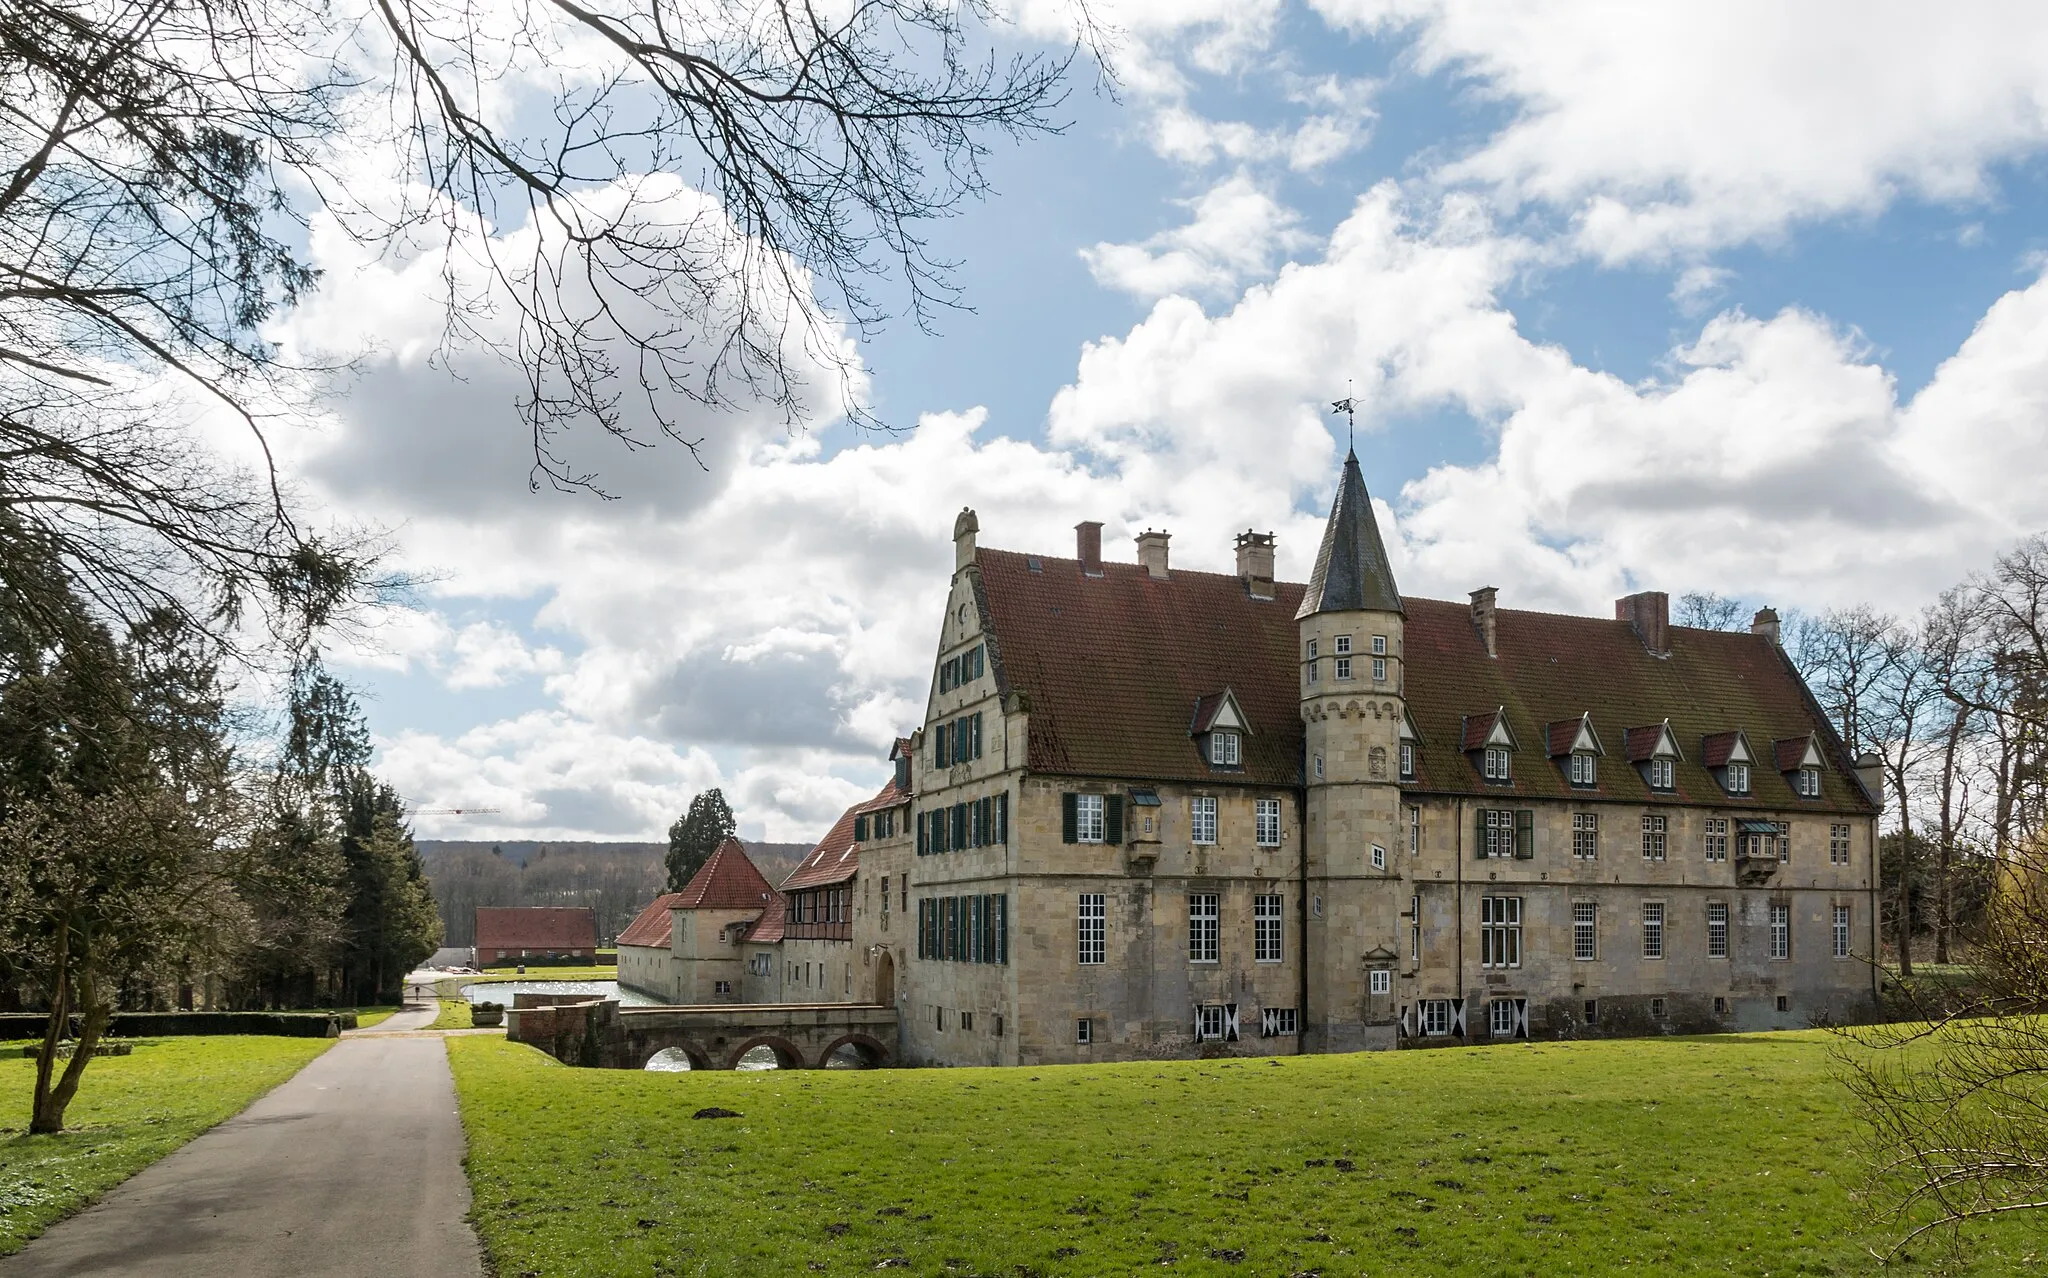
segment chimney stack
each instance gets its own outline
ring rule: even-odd
[[[1497,628],[1496,607],[1497,587],[1487,586],[1470,593],[1472,620],[1482,639],[1488,658],[1497,658]]]
[[[1615,603],[1615,619],[1630,622],[1648,652],[1655,656],[1666,657],[1670,652],[1668,633],[1669,595],[1660,591],[1643,591],[1618,599]]]
[[[1139,562],[1145,567],[1150,577],[1157,580],[1165,580],[1168,576],[1169,547],[1170,533],[1148,529],[1137,536],[1136,541]]]
[[[956,521],[953,534],[956,551],[956,572],[968,565],[976,561],[976,536],[978,532],[978,519],[974,510],[964,506]]]
[[[1875,753],[1867,751],[1855,757],[1854,769],[1857,780],[1871,800],[1881,809],[1884,805],[1883,762]]]
[[[1780,618],[1773,608],[1766,606],[1755,613],[1751,628],[1753,634],[1768,638],[1773,644],[1782,646]]]
[[[1101,532],[1103,525],[1098,521],[1084,521],[1076,525],[1077,541],[1077,556],[1084,576],[1099,577],[1104,575],[1101,553]]]
[[[1274,598],[1275,537],[1273,533],[1259,534],[1248,529],[1236,537],[1236,555],[1237,573],[1251,598],[1268,600]]]

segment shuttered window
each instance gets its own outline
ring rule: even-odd
[[[1474,852],[1476,859],[1502,858],[1529,859],[1534,858],[1534,810],[1482,809],[1477,811]]]
[[[1123,798],[1116,795],[1082,794],[1070,792],[1062,795],[1062,836],[1065,843],[1120,845],[1123,841]]]
[[[938,898],[921,898],[918,902],[918,956],[924,959],[992,964],[1007,964],[1007,894],[979,894]]]

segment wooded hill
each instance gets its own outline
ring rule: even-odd
[[[580,905],[594,910],[599,940],[608,945],[665,886],[664,843],[417,840],[445,930],[444,945],[466,947],[474,944],[474,910],[480,906]],[[808,843],[749,843],[746,851],[770,883],[781,883],[813,845]]]

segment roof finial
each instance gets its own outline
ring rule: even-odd
[[[1355,458],[1355,401],[1352,393],[1352,380],[1347,377],[1347,397],[1332,403],[1332,411],[1344,413],[1347,418],[1347,458]]]

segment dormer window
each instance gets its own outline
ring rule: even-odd
[[[1675,789],[1675,761],[1671,759],[1652,759],[1647,766],[1647,779],[1651,789],[1661,791],[1670,791]]]
[[[1511,781],[1511,753],[1519,745],[1508,723],[1505,707],[1490,712],[1465,716],[1461,746],[1474,767],[1487,782],[1502,784]]]
[[[1706,736],[1701,743],[1701,763],[1719,779],[1725,793],[1731,795],[1747,795],[1751,793],[1751,771],[1755,758],[1744,732],[1737,729]]]
[[[1488,747],[1482,751],[1482,775],[1487,781],[1504,782],[1511,780],[1510,763],[1510,751],[1502,747]]]
[[[1209,761],[1212,766],[1231,767],[1239,766],[1241,757],[1239,733],[1230,731],[1216,731],[1209,735]]]
[[[1795,775],[1796,791],[1801,797],[1816,798],[1821,795],[1821,776],[1820,769],[1816,767],[1801,767]]]
[[[1546,726],[1547,752],[1573,788],[1592,788],[1597,785],[1598,759],[1604,752],[1604,747],[1593,725],[1590,712],[1586,712],[1577,718],[1553,721]]]
[[[1348,635],[1335,636],[1333,652],[1338,655],[1346,655],[1352,653],[1352,638]]]
[[[1576,787],[1594,787],[1597,783],[1597,756],[1590,753],[1573,753],[1569,759],[1569,771],[1570,783]]]
[[[1624,750],[1627,760],[1638,767],[1648,788],[1654,792],[1667,793],[1676,789],[1676,764],[1682,755],[1668,719],[1659,724],[1629,728],[1624,731]]]
[[[1189,731],[1192,743],[1211,768],[1237,770],[1242,764],[1242,737],[1253,731],[1231,690],[1226,688],[1197,699]]]
[[[1735,795],[1748,794],[1750,787],[1750,765],[1743,763],[1729,763],[1724,770],[1724,786],[1728,793]]]
[[[1778,770],[1785,775],[1795,794],[1800,797],[1811,799],[1821,797],[1823,759],[1813,734],[1777,740],[1772,744]]]

